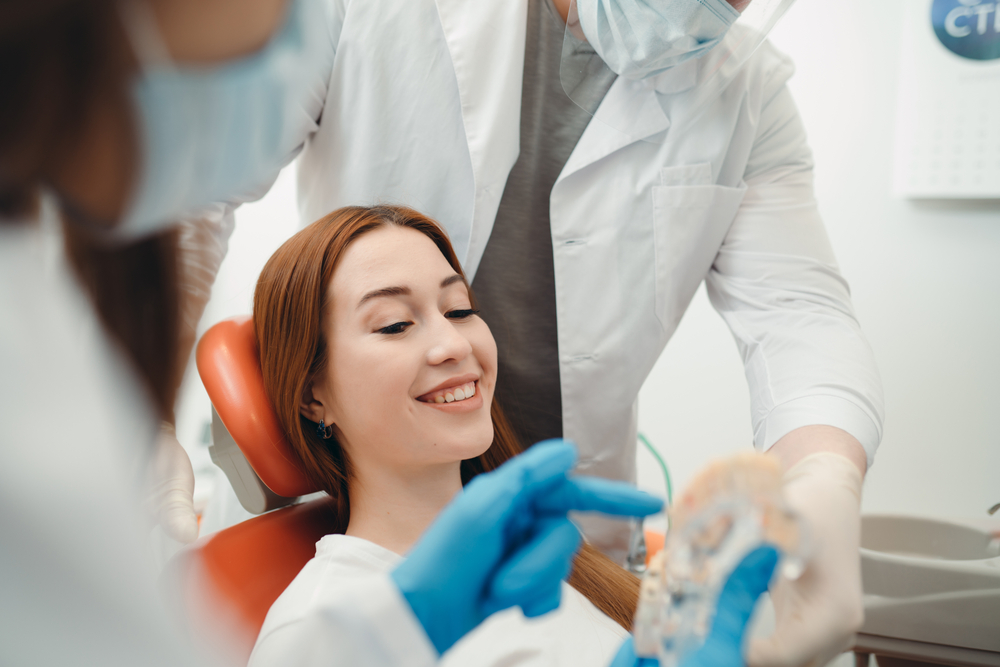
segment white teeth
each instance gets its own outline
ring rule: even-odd
[[[459,401],[466,400],[472,397],[476,394],[476,385],[474,381],[440,394],[436,395],[431,398],[423,399],[428,402],[437,403],[449,403]]]

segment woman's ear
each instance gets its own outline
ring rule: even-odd
[[[301,396],[299,407],[300,414],[307,419],[314,422],[318,422],[325,419],[325,409],[323,403],[316,398],[313,389],[313,382],[311,381],[306,383]]]

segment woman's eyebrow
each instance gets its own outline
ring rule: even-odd
[[[378,289],[369,292],[364,295],[359,302],[356,308],[360,308],[363,304],[372,299],[383,297],[408,296],[412,293],[410,287],[400,286],[393,286]],[[456,273],[446,278],[441,282],[440,287],[444,288],[457,282],[465,283],[464,277]]]
[[[363,304],[372,299],[383,297],[404,296],[412,294],[410,288],[401,286],[393,286],[374,290],[364,295],[359,302],[356,308],[360,308]]]

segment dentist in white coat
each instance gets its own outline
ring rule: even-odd
[[[562,36],[570,0],[334,0],[330,39],[335,51],[321,118],[299,161],[300,207],[305,223],[343,205],[403,201],[446,225],[501,349],[502,396],[527,442],[563,435],[580,444],[580,473],[634,481],[638,391],[704,279],[713,305],[728,323],[744,360],[750,390],[755,448],[770,451],[785,464],[787,500],[809,521],[818,548],[807,574],[794,584],[782,580],[773,591],[778,623],[774,636],[751,645],[750,664],[798,666],[846,651],[863,615],[858,551],[862,478],[881,439],[884,410],[880,378],[825,232],[813,193],[813,164],[804,129],[786,84],[793,73],[793,63],[765,41],[749,52],[738,10],[777,17],[791,1],[657,0],[577,0],[580,26],[593,50]],[[622,554],[627,534],[598,521],[584,525],[588,538],[609,552]]]

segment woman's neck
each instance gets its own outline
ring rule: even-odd
[[[410,549],[441,511],[462,488],[460,462],[415,470],[411,469],[388,469],[377,466],[356,466],[350,485],[350,520],[345,534],[368,540],[401,555]]]

